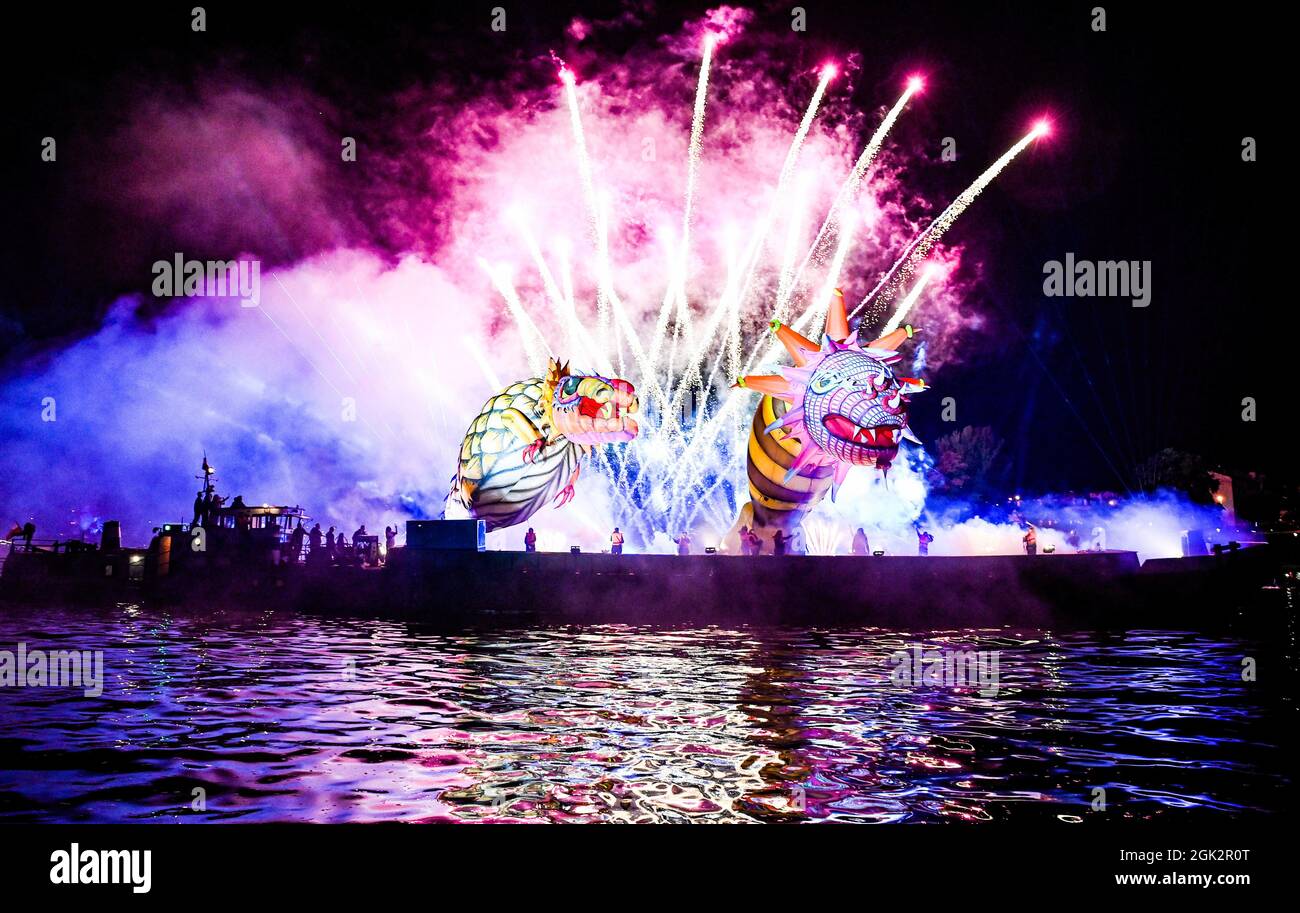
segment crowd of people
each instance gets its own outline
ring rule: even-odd
[[[318,521],[308,530],[299,519],[281,546],[281,561],[291,564],[307,563],[383,565],[396,545],[398,531],[396,526],[386,526],[383,535],[384,548],[379,548],[379,537],[369,534],[365,524],[361,524],[350,537],[332,525],[325,530]]]
[[[369,534],[364,523],[357,528],[349,539],[344,533],[331,526],[323,531],[320,522],[314,524],[310,530],[306,530],[300,519],[289,535],[287,554],[289,563],[296,563],[305,560],[309,563],[322,562],[333,563],[358,563],[376,566],[383,565],[395,547],[398,533],[396,526],[385,526],[383,537],[384,547],[380,550],[378,543],[379,537]]]

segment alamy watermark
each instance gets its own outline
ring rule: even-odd
[[[29,649],[25,642],[18,642],[16,650],[0,649],[0,687],[36,687],[81,688],[85,697],[99,697],[103,691],[103,651]]]
[[[889,676],[894,685],[907,688],[926,687],[975,688],[982,697],[995,697],[999,688],[999,652],[947,648],[926,650],[919,644],[913,644],[910,648],[896,651],[889,657],[893,668]]]
[[[260,261],[256,259],[212,260],[191,260],[178,251],[172,260],[157,260],[152,267],[154,278],[152,285],[153,294],[158,297],[175,298],[180,297],[239,298],[243,307],[257,307],[260,303]]]
[[[1151,302],[1151,261],[1077,260],[1072,252],[1067,252],[1064,261],[1052,260],[1044,264],[1043,294],[1048,297],[1128,297],[1134,307],[1146,308]]]
[[[54,884],[117,884],[130,885],[133,892],[138,894],[147,893],[151,890],[151,850],[105,850],[81,849],[79,844],[71,842],[69,850],[57,850],[51,854],[50,882]]]

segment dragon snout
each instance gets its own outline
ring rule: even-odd
[[[561,430],[569,439],[579,443],[612,443],[625,442],[635,437],[639,431],[638,425],[630,416],[638,411],[639,405],[633,385],[625,380],[617,379],[608,380],[592,377],[579,383],[575,392],[578,396],[575,417],[559,419]]]

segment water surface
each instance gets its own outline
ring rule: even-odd
[[[992,630],[894,632],[877,629],[707,629],[669,631],[610,626],[581,629],[442,631],[391,621],[322,619],[279,613],[176,614],[126,607],[97,611],[0,610],[0,648],[103,650],[106,682],[99,698],[71,688],[0,688],[0,820],[210,822],[485,821],[847,821],[860,822],[1040,820],[1083,822],[1120,818],[1202,819],[1281,811],[1288,800],[1290,768],[1279,742],[1295,717],[1292,703],[1241,679],[1241,659],[1259,650],[1248,642],[1184,632],[1072,633]],[[912,645],[998,651],[998,694],[981,695],[976,687],[906,686],[891,681],[891,655]]]

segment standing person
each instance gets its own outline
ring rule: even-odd
[[[786,538],[782,530],[778,529],[774,536],[774,556],[782,556],[786,554]]]
[[[615,555],[619,555],[623,554],[624,537],[619,528],[615,526],[611,538],[611,552]]]
[[[524,539],[525,549],[526,552],[531,553],[536,551],[537,536],[533,528],[529,527]]]
[[[204,491],[197,492],[193,507],[193,517],[191,527],[200,526],[204,518],[205,511],[204,498]]]
[[[335,533],[335,526],[330,526],[325,536],[326,546],[326,554],[328,558],[333,559],[336,553],[336,549],[337,543]]]
[[[301,558],[303,543],[306,532],[302,525],[300,518],[291,534],[289,551],[290,559],[290,563],[297,564]]]
[[[690,554],[691,541],[688,533],[684,532],[677,541],[679,556],[686,556]]]
[[[387,552],[391,552],[395,548],[395,544],[397,535],[397,530],[396,526],[391,527],[385,526],[385,547]]]
[[[930,543],[935,539],[928,531],[918,528],[918,555],[923,556],[928,556],[928,550]]]
[[[1036,555],[1037,545],[1037,540],[1036,529],[1033,524],[1028,524],[1028,530],[1022,539],[1027,556],[1032,556]]]
[[[740,553],[747,556],[750,553],[749,530],[748,526],[742,525],[738,532],[738,538]]]
[[[316,523],[311,530],[309,536],[310,551],[309,556],[310,560],[317,561],[320,559],[320,551],[322,543],[323,534],[319,523]]]
[[[763,546],[763,542],[756,530],[751,528],[750,533],[750,543],[751,549],[750,554],[754,556],[758,556],[762,554]]]
[[[851,549],[853,555],[858,556],[865,556],[870,555],[870,547],[868,538],[863,528],[859,526],[853,538]]]

